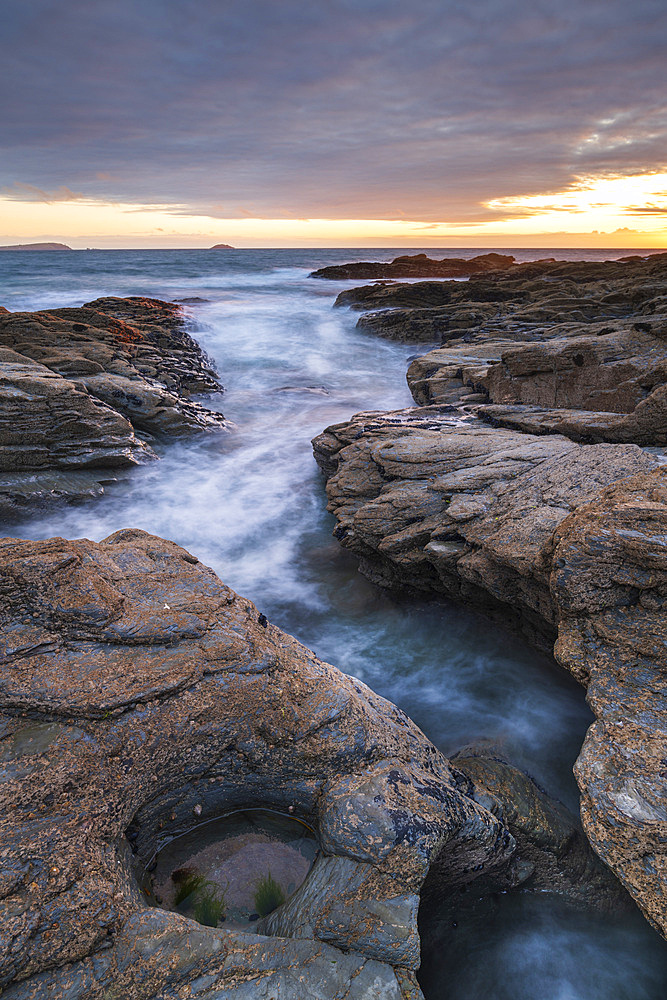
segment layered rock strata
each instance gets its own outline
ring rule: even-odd
[[[501,330],[509,331],[515,339],[544,339],[543,326],[562,324],[591,324],[625,319],[636,312],[650,325],[665,311],[665,276],[667,269],[667,254],[657,254],[646,257],[635,256],[615,261],[586,262],[542,261],[519,264],[471,277],[469,281],[425,281],[406,284],[387,281],[342,291],[334,304],[366,312],[357,325],[392,339],[443,342],[465,336],[475,342]]]
[[[222,386],[204,354],[185,329],[183,316],[178,306],[146,298],[124,299],[104,298],[80,308],[57,309],[33,313],[1,313],[0,318],[0,505],[9,511],[33,500],[56,496],[68,498],[100,492],[102,481],[110,476],[109,470],[132,466],[155,457],[149,442],[202,432],[226,430],[229,426],[221,413],[208,409],[192,398],[194,394],[221,392]]]
[[[559,435],[540,436],[492,428],[470,417],[465,422],[452,408],[431,406],[384,414],[362,413],[345,423],[334,425],[313,440],[315,457],[326,475],[329,509],[337,519],[336,538],[361,558],[361,571],[384,586],[408,587],[417,592],[434,592],[499,612],[542,646],[554,643],[557,618],[550,589],[549,548],[553,532],[570,513],[615,481],[657,468],[659,458],[634,445],[581,445]]]
[[[357,324],[369,331],[400,340],[443,341],[443,345],[414,360],[406,376],[416,403],[484,404],[475,412],[495,425],[535,434],[561,434],[585,443],[609,442],[663,445],[667,442],[667,254],[658,254],[647,258],[635,257],[619,261],[589,263],[539,262],[517,266],[511,271],[465,282],[422,282],[413,284],[369,286],[341,293],[336,303],[370,311]]]

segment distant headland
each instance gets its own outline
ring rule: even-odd
[[[64,244],[51,242],[46,242],[42,243],[38,243],[0,246],[0,251],[72,251],[72,248]]]
[[[236,249],[232,246],[227,244],[221,243],[222,244],[217,244],[210,248],[209,249],[213,250],[217,250]]]

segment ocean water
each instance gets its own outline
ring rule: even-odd
[[[398,408],[412,404],[405,381],[408,358],[429,348],[385,342],[355,329],[357,314],[331,308],[337,292],[355,283],[315,281],[306,275],[315,267],[357,259],[386,259],[418,249],[351,250],[117,251],[0,254],[0,304],[12,310],[78,305],[101,295],[149,295],[167,299],[198,297],[205,300],[189,307],[192,332],[216,364],[227,392],[213,403],[238,425],[233,435],[159,446],[161,461],[133,471],[109,487],[104,498],[77,506],[53,508],[4,526],[2,533],[16,537],[86,537],[97,540],[123,527],[139,527],[179,542],[215,569],[225,582],[254,601],[270,619],[314,649],[321,658],[360,678],[404,709],[446,754],[474,740],[492,740],[573,810],[579,801],[571,770],[591,717],[582,689],[547,657],[467,609],[455,605],[401,599],[378,590],[358,574],[355,560],[332,539],[333,519],[327,512],[323,482],[312,457],[310,439],[326,426],[361,410]],[[489,919],[483,934],[462,931],[457,940],[458,965],[474,964],[475,975],[465,988],[452,963],[425,962],[426,1000],[500,1000],[506,996],[518,1000],[663,1000],[667,993],[667,947],[643,921],[627,917],[614,922],[581,916],[572,935],[572,914],[548,897],[511,903],[502,919]],[[628,256],[632,251],[540,250],[509,251],[522,261],[551,255],[565,260]],[[429,251],[430,256],[473,256],[478,250]]]

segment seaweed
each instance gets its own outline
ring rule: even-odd
[[[195,893],[193,915],[198,922],[207,926],[216,927],[220,921],[224,919],[226,904],[225,891],[212,882],[206,881]]]
[[[225,918],[226,906],[226,892],[214,882],[208,880],[193,868],[185,867],[173,872],[171,878],[177,887],[174,897],[174,905],[191,909],[194,917],[197,921],[205,925],[214,927]]]
[[[276,882],[269,870],[267,875],[259,878],[255,883],[254,902],[257,913],[262,917],[266,916],[283,903],[285,902],[285,894],[280,884]]]
[[[174,905],[178,906],[185,902],[189,897],[193,896],[206,885],[206,880],[203,875],[199,874],[193,869],[184,868],[177,871],[172,874],[172,880],[178,887],[174,896]]]

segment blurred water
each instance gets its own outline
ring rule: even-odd
[[[556,896],[536,897],[501,893],[495,900],[488,898],[452,924],[438,928],[418,975],[427,1000],[664,1000],[666,978],[665,942],[649,928],[638,913],[615,917],[579,911]]]
[[[327,514],[323,482],[312,457],[310,439],[323,428],[358,411],[411,405],[405,381],[408,356],[428,348],[385,342],[355,330],[356,315],[331,308],[336,292],[352,283],[315,281],[306,274],[317,266],[356,259],[390,259],[404,250],[358,250],[110,251],[0,255],[0,303],[11,309],[76,305],[103,294],[145,294],[171,299],[196,296],[209,300],[191,307],[194,334],[217,364],[227,391],[215,404],[238,425],[234,435],[161,446],[161,461],[134,471],[94,503],[55,510],[4,527],[7,535],[36,538],[54,535],[100,539],[121,527],[136,526],[179,542],[213,567],[225,582],[255,602],[270,619],[314,649],[318,655],[361,679],[404,709],[445,753],[480,738],[496,740],[551,791],[576,809],[578,795],[570,772],[591,717],[579,685],[520,640],[460,606],[403,600],[378,591],[358,574],[355,561],[331,537],[333,518]],[[544,990],[511,994],[519,1000],[598,1000],[599,992],[572,992],[552,965],[539,974]],[[634,957],[642,950],[663,985],[667,983],[666,951],[643,922],[625,950]],[[609,976],[604,926],[584,920],[581,971],[599,966]],[[500,921],[487,942],[490,949],[518,944],[529,963],[539,952],[533,938],[509,936],[511,922]],[[629,255],[630,251],[510,251],[521,259],[550,256],[593,259]],[[632,1000],[662,1000],[667,991],[623,993],[624,973],[619,963],[616,995]],[[484,983],[465,995],[471,999],[504,997],[480,971]],[[428,993],[429,1000],[459,996],[436,974]],[[546,918],[538,937],[546,951],[561,932]],[[552,903],[545,901],[539,913],[549,914]],[[456,249],[449,256],[474,254]],[[525,983],[517,971],[511,982]]]

